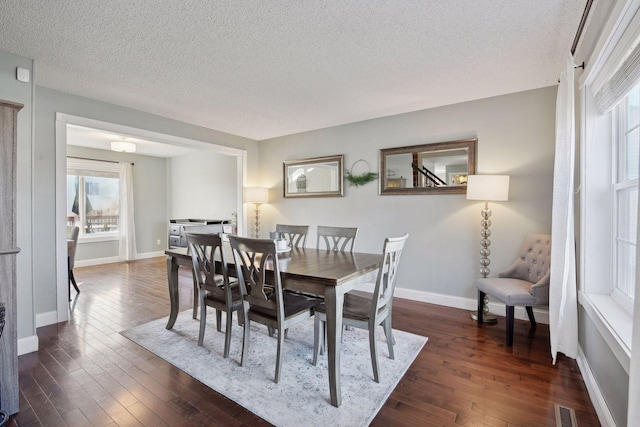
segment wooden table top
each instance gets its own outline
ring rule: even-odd
[[[290,251],[279,255],[279,266],[282,277],[288,279],[298,279],[302,280],[309,279],[329,285],[336,286],[355,277],[376,269],[382,259],[382,254],[337,252],[329,251],[323,249],[319,250],[314,248],[294,248]],[[165,254],[169,256],[190,259],[186,248],[166,249]],[[231,250],[226,251],[230,256]]]

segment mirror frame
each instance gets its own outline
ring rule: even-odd
[[[295,160],[286,160],[283,164],[283,198],[301,198],[324,197],[343,197],[343,155],[334,155],[314,158]],[[317,164],[327,163],[330,162],[337,162],[338,190],[332,190],[328,188],[324,191],[309,193],[289,193],[288,169],[292,167],[307,166]]]
[[[444,142],[391,148],[380,150],[380,180],[379,195],[410,195],[417,194],[421,195],[442,194],[466,194],[466,186],[430,187],[407,188],[395,187],[385,187],[388,178],[387,176],[386,159],[388,155],[409,154],[447,150],[468,149],[468,175],[472,175],[476,174],[477,143],[477,138],[464,139]],[[412,177],[407,177],[407,179],[412,179]]]

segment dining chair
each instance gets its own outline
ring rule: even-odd
[[[276,244],[273,240],[247,238],[230,235],[229,237],[243,301],[243,323],[244,327],[241,366],[245,363],[248,353],[250,334],[250,322],[254,321],[278,331],[275,382],[279,382],[282,363],[282,351],[286,329],[312,316],[319,300],[283,291],[278,262],[278,256]]]
[[[289,246],[293,248],[296,247],[304,247],[306,242],[306,237],[308,233],[309,225],[290,225],[276,224],[276,232],[280,232],[286,239],[289,243]]]
[[[71,301],[70,291],[72,284],[78,294],[80,291],[75,279],[73,272],[75,261],[75,257],[77,249],[77,245],[79,232],[79,227],[75,226],[67,226],[67,231],[68,269],[68,273],[69,301]]]
[[[346,252],[347,246],[349,247],[348,252],[353,252],[353,249],[358,231],[358,227],[344,227],[322,226],[317,226],[317,242],[316,249],[320,249],[320,243],[323,241],[327,250]]]
[[[405,234],[404,236],[393,238],[386,238],[383,247],[383,257],[381,261],[373,294],[370,298],[357,295],[350,292],[345,294],[343,308],[343,324],[369,331],[369,342],[374,381],[379,382],[379,373],[376,340],[376,326],[381,325],[384,329],[390,359],[394,359],[392,327],[392,313],[393,297],[400,258],[406,241],[409,235]],[[322,303],[315,308],[314,331],[314,346],[313,365],[316,365],[319,352],[324,346],[326,323],[326,305]]]
[[[517,258],[511,266],[499,274],[497,278],[482,278],[477,280],[476,284],[478,291],[478,326],[483,323],[483,312],[485,295],[490,295],[505,303],[506,307],[506,346],[511,347],[513,343],[514,317],[514,306],[525,306],[533,331],[536,325],[532,306],[546,306],[549,302],[551,242],[551,236],[546,234],[528,234],[524,241]]]
[[[243,306],[242,299],[237,282],[230,282],[228,272],[227,262],[220,262],[225,259],[224,248],[221,237],[217,234],[211,233],[203,234],[187,233],[187,242],[193,265],[193,274],[198,286],[198,291],[200,311],[200,325],[198,341],[198,345],[202,346],[206,327],[207,307],[215,308],[217,329],[221,331],[222,312],[226,312],[225,338],[223,358],[228,358],[232,329],[233,312],[241,310]]]

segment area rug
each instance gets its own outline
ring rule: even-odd
[[[317,366],[312,366],[313,348],[313,318],[290,328],[284,346],[283,365],[279,384],[274,381],[277,340],[268,336],[266,326],[251,324],[250,351],[245,366],[240,366],[242,335],[242,328],[234,322],[229,359],[223,359],[224,334],[216,330],[214,312],[209,312],[203,348],[196,346],[200,321],[192,319],[191,310],[180,313],[172,330],[165,330],[167,318],[156,320],[121,333],[128,338],[269,422],[277,426],[364,426],[370,423],[427,341],[426,337],[395,330],[394,360],[388,359],[388,352],[382,328],[378,328],[378,344],[380,383],[374,382],[370,358],[367,332],[359,329],[345,331],[343,336],[341,362],[342,404],[338,409],[330,404],[327,361],[326,355],[320,356]]]

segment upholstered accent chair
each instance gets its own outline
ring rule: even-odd
[[[486,278],[478,279],[476,283],[478,290],[478,324],[482,324],[484,295],[493,297],[506,304],[506,346],[513,346],[514,306],[525,306],[532,328],[536,325],[533,309],[534,306],[547,306],[549,301],[551,236],[544,234],[529,234],[525,239],[517,259],[508,269],[500,273],[498,278]]]

